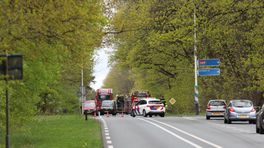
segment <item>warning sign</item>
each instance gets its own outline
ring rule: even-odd
[[[176,100],[173,98],[172,97],[169,101],[172,105],[176,103]]]

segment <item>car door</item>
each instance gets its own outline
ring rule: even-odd
[[[139,111],[141,115],[143,114],[143,110],[146,108],[147,102],[146,100],[141,100]]]
[[[140,100],[140,101],[136,103],[135,107],[135,111],[136,115],[140,115],[141,113],[140,112],[141,104],[142,100]]]

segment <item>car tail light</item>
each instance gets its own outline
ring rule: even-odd
[[[211,107],[210,104],[209,106],[208,104],[207,109],[209,109],[210,111]]]
[[[252,112],[256,112],[256,111],[253,107],[251,111]]]
[[[222,108],[226,109],[226,105]]]
[[[235,112],[234,108],[231,107],[229,110],[231,112]]]

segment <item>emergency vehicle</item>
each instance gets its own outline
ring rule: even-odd
[[[99,112],[103,114],[102,105],[102,101],[107,100],[113,100],[113,92],[111,88],[99,88],[101,89],[97,89],[95,99],[94,99],[96,103],[96,108],[98,114]]]
[[[150,96],[149,92],[142,92],[134,91],[136,92],[132,93],[131,98],[131,116],[134,117],[136,116],[136,111],[137,111],[139,110],[137,106],[136,107],[137,101],[138,103],[141,99],[150,97]]]

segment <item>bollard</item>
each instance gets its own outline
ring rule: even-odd
[[[121,117],[124,117],[124,114],[122,110]]]

